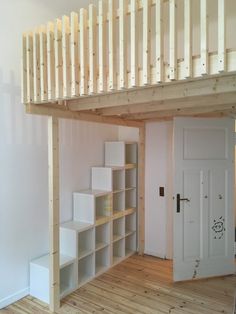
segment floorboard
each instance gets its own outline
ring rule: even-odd
[[[62,300],[61,309],[56,313],[61,314],[75,314],[101,313],[106,314],[175,314],[215,314],[219,313],[232,314],[234,310],[234,299],[236,292],[236,275],[178,283],[172,283],[172,262],[149,256],[142,256],[134,255],[111,269],[76,291]],[[43,314],[50,313],[48,309],[47,305],[32,297],[29,296],[0,311],[3,314],[7,314],[38,313]]]

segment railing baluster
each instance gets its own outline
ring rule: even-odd
[[[54,45],[54,24],[51,22],[50,21],[47,25],[47,66],[48,72],[47,70],[48,80],[48,100],[54,100],[55,98],[55,64]]]
[[[87,57],[87,10],[83,9],[80,9],[80,46],[79,44],[80,50],[80,94],[82,95],[86,95],[88,91],[88,76]]]
[[[96,42],[97,44],[96,37],[97,39],[96,32],[97,28],[96,23],[97,16],[96,11],[96,7],[92,4],[90,4],[89,7],[89,94],[93,94],[97,92],[97,65],[96,61],[97,55],[97,50],[96,52],[97,47]]]
[[[150,84],[150,38],[151,34],[150,23],[150,0],[147,0],[143,2],[143,85],[147,85]]]
[[[218,0],[218,70],[219,72],[223,72],[226,71],[226,48],[225,21],[225,0]]]
[[[176,80],[177,78],[177,43],[176,36],[177,38],[176,21],[176,6],[177,8],[176,0],[170,0],[169,3],[169,23],[170,27],[169,42],[169,67],[169,76],[170,80]]]
[[[68,99],[71,95],[71,70],[70,51],[70,37],[69,39],[70,33],[70,21],[68,16],[63,16],[62,19],[62,55],[63,75],[63,97]]]
[[[24,105],[27,101],[27,55],[26,40],[26,36],[24,33],[22,36],[21,50],[22,48],[21,63],[21,101]]]
[[[200,38],[201,62],[201,75],[208,74],[209,61],[208,60],[208,24],[207,5],[207,0],[200,0],[200,32],[201,40]]]
[[[71,12],[71,17],[70,22],[71,27],[70,46],[71,66],[71,95],[72,97],[77,96],[79,96],[79,60],[78,43],[79,25],[78,18],[78,14],[74,12]]]
[[[106,75],[106,46],[105,42],[106,38],[106,5],[105,1],[101,0],[99,2],[99,14],[98,18],[99,22],[99,49],[99,92],[102,93],[106,91],[106,84],[107,80]]]
[[[41,97],[40,88],[40,54],[39,35],[37,28],[33,33],[33,65],[34,83],[34,99],[33,99],[36,103],[40,101],[40,95]]]
[[[109,90],[111,91],[116,89],[116,76],[115,53],[115,45],[114,20],[114,2],[113,0],[109,0],[108,15],[109,35],[109,52],[108,56],[109,60]]]
[[[31,103],[33,100],[33,42],[32,33],[27,33],[26,38],[26,49],[27,53],[26,62],[26,66],[27,72],[26,70],[27,76],[27,103]]]
[[[47,101],[48,97],[47,92],[48,91],[47,84],[47,44],[46,39],[47,41],[46,34],[46,30],[45,26],[42,26],[40,29],[39,35],[40,45],[40,74],[41,92],[41,101]]]
[[[57,19],[55,22],[54,39],[55,59],[55,95],[56,99],[61,99],[63,94],[63,82],[62,63],[62,25],[61,20]]]
[[[192,0],[185,0],[184,5],[184,62],[185,78],[188,78],[192,76],[192,14],[191,12]]]
[[[158,83],[163,81],[164,73],[164,41],[163,22],[163,0],[156,0],[156,12],[155,10],[156,16],[156,54],[155,58],[156,76],[156,82]]]
[[[127,53],[126,48],[127,50],[126,24],[127,1],[128,0],[119,0],[119,81],[120,89],[123,89],[127,88]]]
[[[131,0],[130,7],[131,13],[130,20],[131,28],[130,45],[131,63],[131,87],[135,87],[138,86],[138,60],[137,41],[137,0]]]

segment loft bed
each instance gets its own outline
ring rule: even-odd
[[[192,1],[182,0],[182,7],[177,0],[127,0],[112,1],[98,0],[98,9],[90,3],[88,10],[81,8],[79,14],[75,12],[23,34],[22,39],[22,101],[28,114],[48,115],[49,206],[50,218],[50,309],[55,312],[60,305],[59,281],[59,175],[58,118],[74,119],[134,127],[139,128],[139,187],[138,211],[139,221],[139,253],[143,255],[144,247],[144,179],[145,121],[169,120],[176,116],[193,116],[208,117],[235,116],[236,90],[236,50],[226,47],[226,0],[216,0],[217,12],[217,29],[216,36],[217,48],[215,52],[209,52],[209,25],[208,21],[209,5],[207,0]],[[193,49],[193,10],[197,4],[199,11],[199,52],[195,56]],[[178,16],[181,16],[182,26],[182,38],[179,34]],[[178,57],[180,45],[182,49],[182,56]]]

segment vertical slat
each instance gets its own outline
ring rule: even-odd
[[[120,89],[124,89],[127,88],[127,52],[126,48],[127,44],[126,29],[127,29],[126,24],[127,3],[127,0],[119,0],[119,81]]]
[[[226,71],[226,46],[225,23],[225,0],[218,0],[218,70],[219,72],[223,72]]]
[[[33,33],[33,64],[34,82],[34,102],[36,102],[36,103],[40,101],[40,94],[41,96],[40,89],[40,51],[39,38],[39,34],[37,30],[36,29]]]
[[[55,22],[54,39],[55,59],[55,98],[57,99],[61,99],[63,94],[63,87],[62,58],[62,25],[61,20],[57,19]]]
[[[143,2],[143,85],[148,85],[150,82],[150,35],[151,37],[150,31],[151,33],[150,24],[150,0],[147,0]]]
[[[26,36],[24,33],[22,36],[22,45],[21,50],[22,48],[21,63],[21,101],[24,105],[27,101],[27,63],[27,57],[26,40]]]
[[[130,44],[131,62],[131,87],[136,87],[138,84],[138,61],[137,42],[137,0],[131,0],[130,5],[130,11],[131,11],[130,15],[131,31]]]
[[[54,117],[49,117],[48,120],[48,171],[49,193],[49,250],[50,248],[49,257],[50,261],[49,268],[49,279],[50,293],[49,297],[50,305],[50,311],[55,312],[60,308],[60,277],[59,254],[59,190],[59,130],[58,119]]]
[[[109,0],[108,17],[109,40],[109,49],[108,53],[109,57],[109,90],[115,90],[116,88],[116,75],[115,56],[115,43],[114,20],[114,2],[113,0]]]
[[[201,75],[208,74],[208,62],[209,64],[208,55],[208,25],[207,6],[207,0],[200,0],[200,34],[201,40],[200,38],[201,62]]]
[[[96,37],[96,29],[97,31],[96,24],[96,20],[97,16],[96,11],[96,7],[92,4],[90,4],[89,7],[89,94],[93,94],[97,92],[97,66],[96,61],[97,55],[96,46],[97,48],[96,42],[97,44]]]
[[[139,135],[138,156],[138,208],[138,243],[139,241],[138,250],[139,254],[142,255],[144,254],[145,240],[145,139],[146,135],[145,128],[145,123],[143,126],[139,128]]]
[[[72,11],[71,16],[71,30],[70,43],[71,63],[71,96],[78,96],[79,94],[79,62],[78,41],[79,29],[78,14]]]
[[[192,19],[191,10],[192,0],[185,0],[184,3],[184,55],[185,73],[185,77],[188,78],[192,76]]]
[[[67,98],[71,96],[71,82],[70,63],[70,21],[68,16],[63,16],[62,19],[62,56],[63,76],[63,98]]]
[[[177,42],[176,37],[177,39],[176,20],[176,6],[177,8],[176,0],[170,0],[169,3],[169,21],[170,25],[169,44],[169,62],[170,66],[169,71],[170,69],[169,76],[170,80],[176,80],[177,76]]]
[[[155,61],[156,69],[156,82],[158,83],[163,81],[164,67],[164,41],[163,22],[163,0],[156,0],[156,49],[156,63]]]
[[[47,44],[46,39],[47,41],[46,34],[46,29],[43,25],[40,29],[39,35],[40,45],[40,74],[41,92],[41,101],[47,101],[48,97],[47,92],[48,91],[47,84]]]
[[[27,53],[26,62],[26,66],[27,72],[26,70],[27,76],[27,103],[29,103],[33,101],[33,40],[31,32],[26,35],[26,49]]]
[[[86,95],[88,91],[88,76],[87,57],[87,10],[83,9],[80,9],[80,94],[82,95]]]
[[[55,98],[55,65],[54,46],[54,24],[51,22],[50,21],[47,25],[47,65],[48,73],[47,71],[48,79],[48,100],[54,100]]]
[[[102,0],[100,0],[99,3],[99,13],[98,17],[99,23],[99,50],[99,92],[105,92],[106,90],[106,81],[107,83],[106,76],[106,46],[105,42],[106,38],[106,2]]]

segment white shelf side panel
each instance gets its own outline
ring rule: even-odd
[[[95,220],[94,211],[95,202],[94,195],[87,194],[80,192],[78,192],[73,193],[73,206],[74,220],[82,222],[94,224]]]
[[[92,167],[91,181],[92,183],[92,189],[97,189],[107,191],[112,191],[112,170],[111,168],[101,167]]]
[[[124,166],[125,164],[125,143],[123,142],[105,142],[105,166]]]

